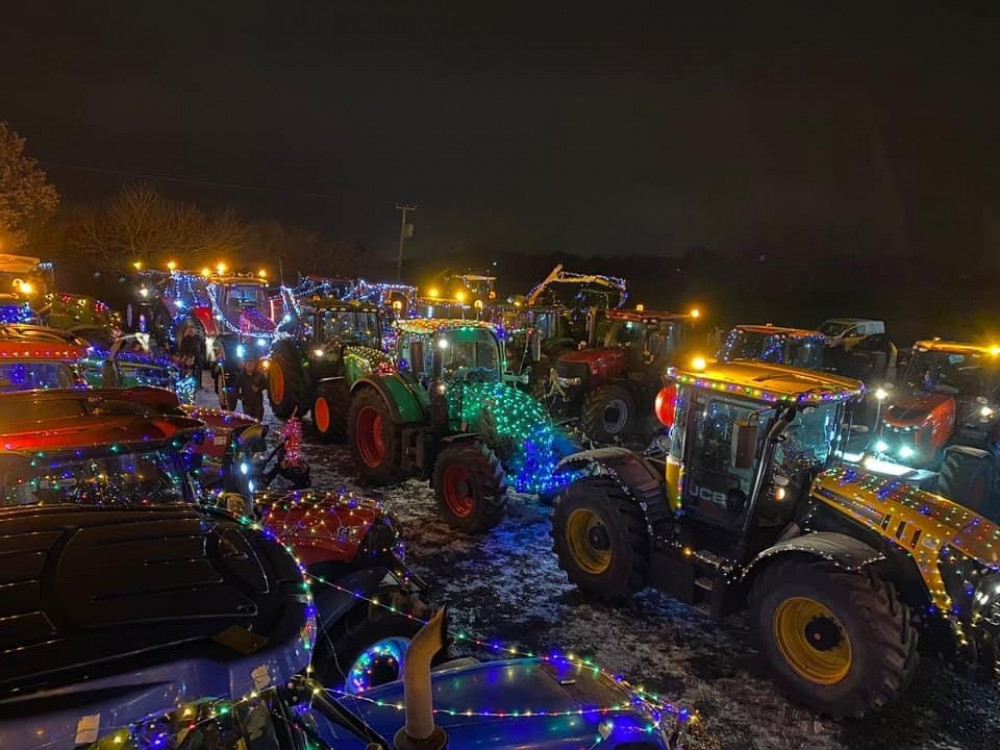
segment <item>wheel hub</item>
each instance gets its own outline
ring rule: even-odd
[[[843,642],[843,637],[837,624],[829,618],[823,617],[816,617],[809,622],[805,629],[806,638],[812,647],[819,651],[830,651],[837,648]]]
[[[624,401],[620,399],[613,399],[607,403],[604,410],[603,419],[605,430],[612,435],[620,433],[625,428],[628,418],[628,410]]]
[[[588,532],[588,540],[590,544],[595,550],[602,551],[608,551],[611,547],[611,542],[606,528],[602,524],[591,526]]]

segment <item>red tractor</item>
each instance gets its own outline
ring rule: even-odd
[[[870,445],[865,464],[869,470],[892,475],[904,481],[935,489],[940,494],[994,520],[1000,519],[1000,347],[935,340],[917,341],[899,387],[876,392],[888,403],[882,408],[876,436]]]
[[[554,411],[570,416],[579,414],[581,427],[587,438],[600,443],[613,442],[637,431],[645,415],[652,413],[654,399],[661,386],[661,375],[665,366],[675,363],[689,345],[693,329],[700,315],[697,309],[688,314],[653,311],[638,308],[634,310],[608,310],[605,314],[609,322],[602,346],[582,349],[561,355],[552,370],[546,399]]]

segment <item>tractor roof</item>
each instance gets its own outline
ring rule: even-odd
[[[300,304],[318,311],[347,312],[378,312],[378,306],[368,302],[357,300],[347,301],[331,296],[326,296],[314,295],[316,296],[306,297],[300,300]]]
[[[666,311],[646,310],[647,309],[639,310],[609,309],[606,313],[608,318],[635,322],[652,323],[664,321],[677,321],[681,322],[695,320],[694,316],[684,313],[678,313]]]
[[[36,270],[39,265],[42,264],[42,260],[37,257],[4,253],[0,253],[0,272],[26,274]]]
[[[0,401],[0,449],[10,451],[105,450],[117,445],[116,451],[127,452],[152,449],[177,440],[186,442],[205,426],[201,421],[184,416],[178,409],[177,395],[163,389],[144,387],[140,388],[95,390],[52,390],[5,394]]]
[[[82,339],[69,331],[43,326],[27,324],[2,324],[0,328],[0,341],[11,342],[21,342],[41,344],[62,344],[87,348],[87,343]]]
[[[735,330],[751,333],[768,334],[775,334],[787,336],[795,338],[802,338],[823,337],[824,335],[817,330],[806,329],[793,327],[774,326],[773,324],[758,325],[752,324],[742,324],[735,326]]]
[[[399,330],[405,333],[421,335],[434,334],[442,331],[473,328],[485,329],[497,333],[497,326],[487,321],[452,319],[422,318],[401,320],[395,323]]]
[[[824,321],[824,324],[829,323],[833,323],[850,324],[870,322],[877,323],[882,323],[883,321],[879,319],[875,319],[856,317],[839,317],[835,318],[831,318]]]
[[[995,356],[1000,355],[1000,346],[994,345],[989,346],[940,340],[938,339],[917,341],[913,347],[918,350],[936,351],[949,353],[962,354],[987,354]]]
[[[668,367],[667,375],[681,382],[703,388],[724,391],[760,401],[775,402],[779,401],[805,403],[848,400],[864,394],[864,386],[860,381],[809,370],[749,361],[742,361],[727,363],[709,361],[703,369]]]

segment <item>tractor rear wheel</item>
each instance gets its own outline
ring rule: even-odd
[[[603,443],[612,442],[628,433],[634,426],[636,411],[634,398],[627,388],[617,383],[601,387],[587,394],[581,414],[581,426],[587,437],[594,441]]]
[[[910,610],[899,598],[892,585],[882,580],[871,567],[852,573],[818,558],[795,557],[772,563],[757,577],[749,598],[751,626],[758,648],[777,683],[790,698],[799,700],[817,712],[837,718],[858,718],[895,700],[909,684],[918,665],[917,632],[911,621]]]
[[[271,356],[268,371],[268,396],[272,411],[278,419],[288,419],[298,410],[298,416],[303,417],[308,408],[306,401],[306,384],[300,358],[294,346],[279,344]]]
[[[571,483],[555,500],[551,532],[559,565],[567,573],[568,579],[586,593],[610,601],[618,601],[627,598],[646,587],[650,556],[650,540],[643,512],[636,502],[626,494],[617,482],[605,477],[588,477]]]
[[[347,438],[347,429],[350,406],[350,393],[345,380],[341,379],[319,384],[312,408],[312,417],[314,425],[321,440],[325,442],[344,442]]]
[[[348,433],[352,456],[364,480],[375,485],[383,485],[397,482],[402,479],[401,458],[402,435],[389,407],[380,394],[373,387],[364,387],[351,398],[348,422]]]
[[[995,476],[992,456],[984,451],[952,448],[946,451],[940,470],[938,481],[938,493],[947,498],[994,521],[1000,518],[993,492]]]
[[[506,491],[504,475],[500,461],[491,449],[481,442],[459,442],[450,445],[440,452],[435,462],[432,480],[441,515],[450,526],[466,533],[475,533],[487,531],[497,525],[503,517],[506,505]]]

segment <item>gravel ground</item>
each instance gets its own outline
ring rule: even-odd
[[[560,649],[590,656],[604,667],[669,699],[699,710],[703,721],[700,733],[688,742],[690,748],[737,750],[870,750],[893,748],[912,750],[971,750],[1000,747],[1000,687],[976,684],[956,675],[940,660],[925,657],[913,687],[901,702],[876,717],[857,722],[837,723],[818,717],[784,698],[762,674],[745,619],[739,615],[717,623],[698,610],[650,590],[638,596],[625,608],[608,607],[583,599],[558,567],[549,536],[549,508],[529,498],[512,498],[505,520],[486,536],[474,537],[457,533],[438,520],[433,494],[426,482],[411,480],[390,488],[360,488],[346,447],[323,445],[311,438],[306,425],[304,454],[312,466],[313,486],[318,489],[347,488],[381,498],[403,523],[409,565],[431,585],[432,604],[449,606],[452,626],[534,650]]]

